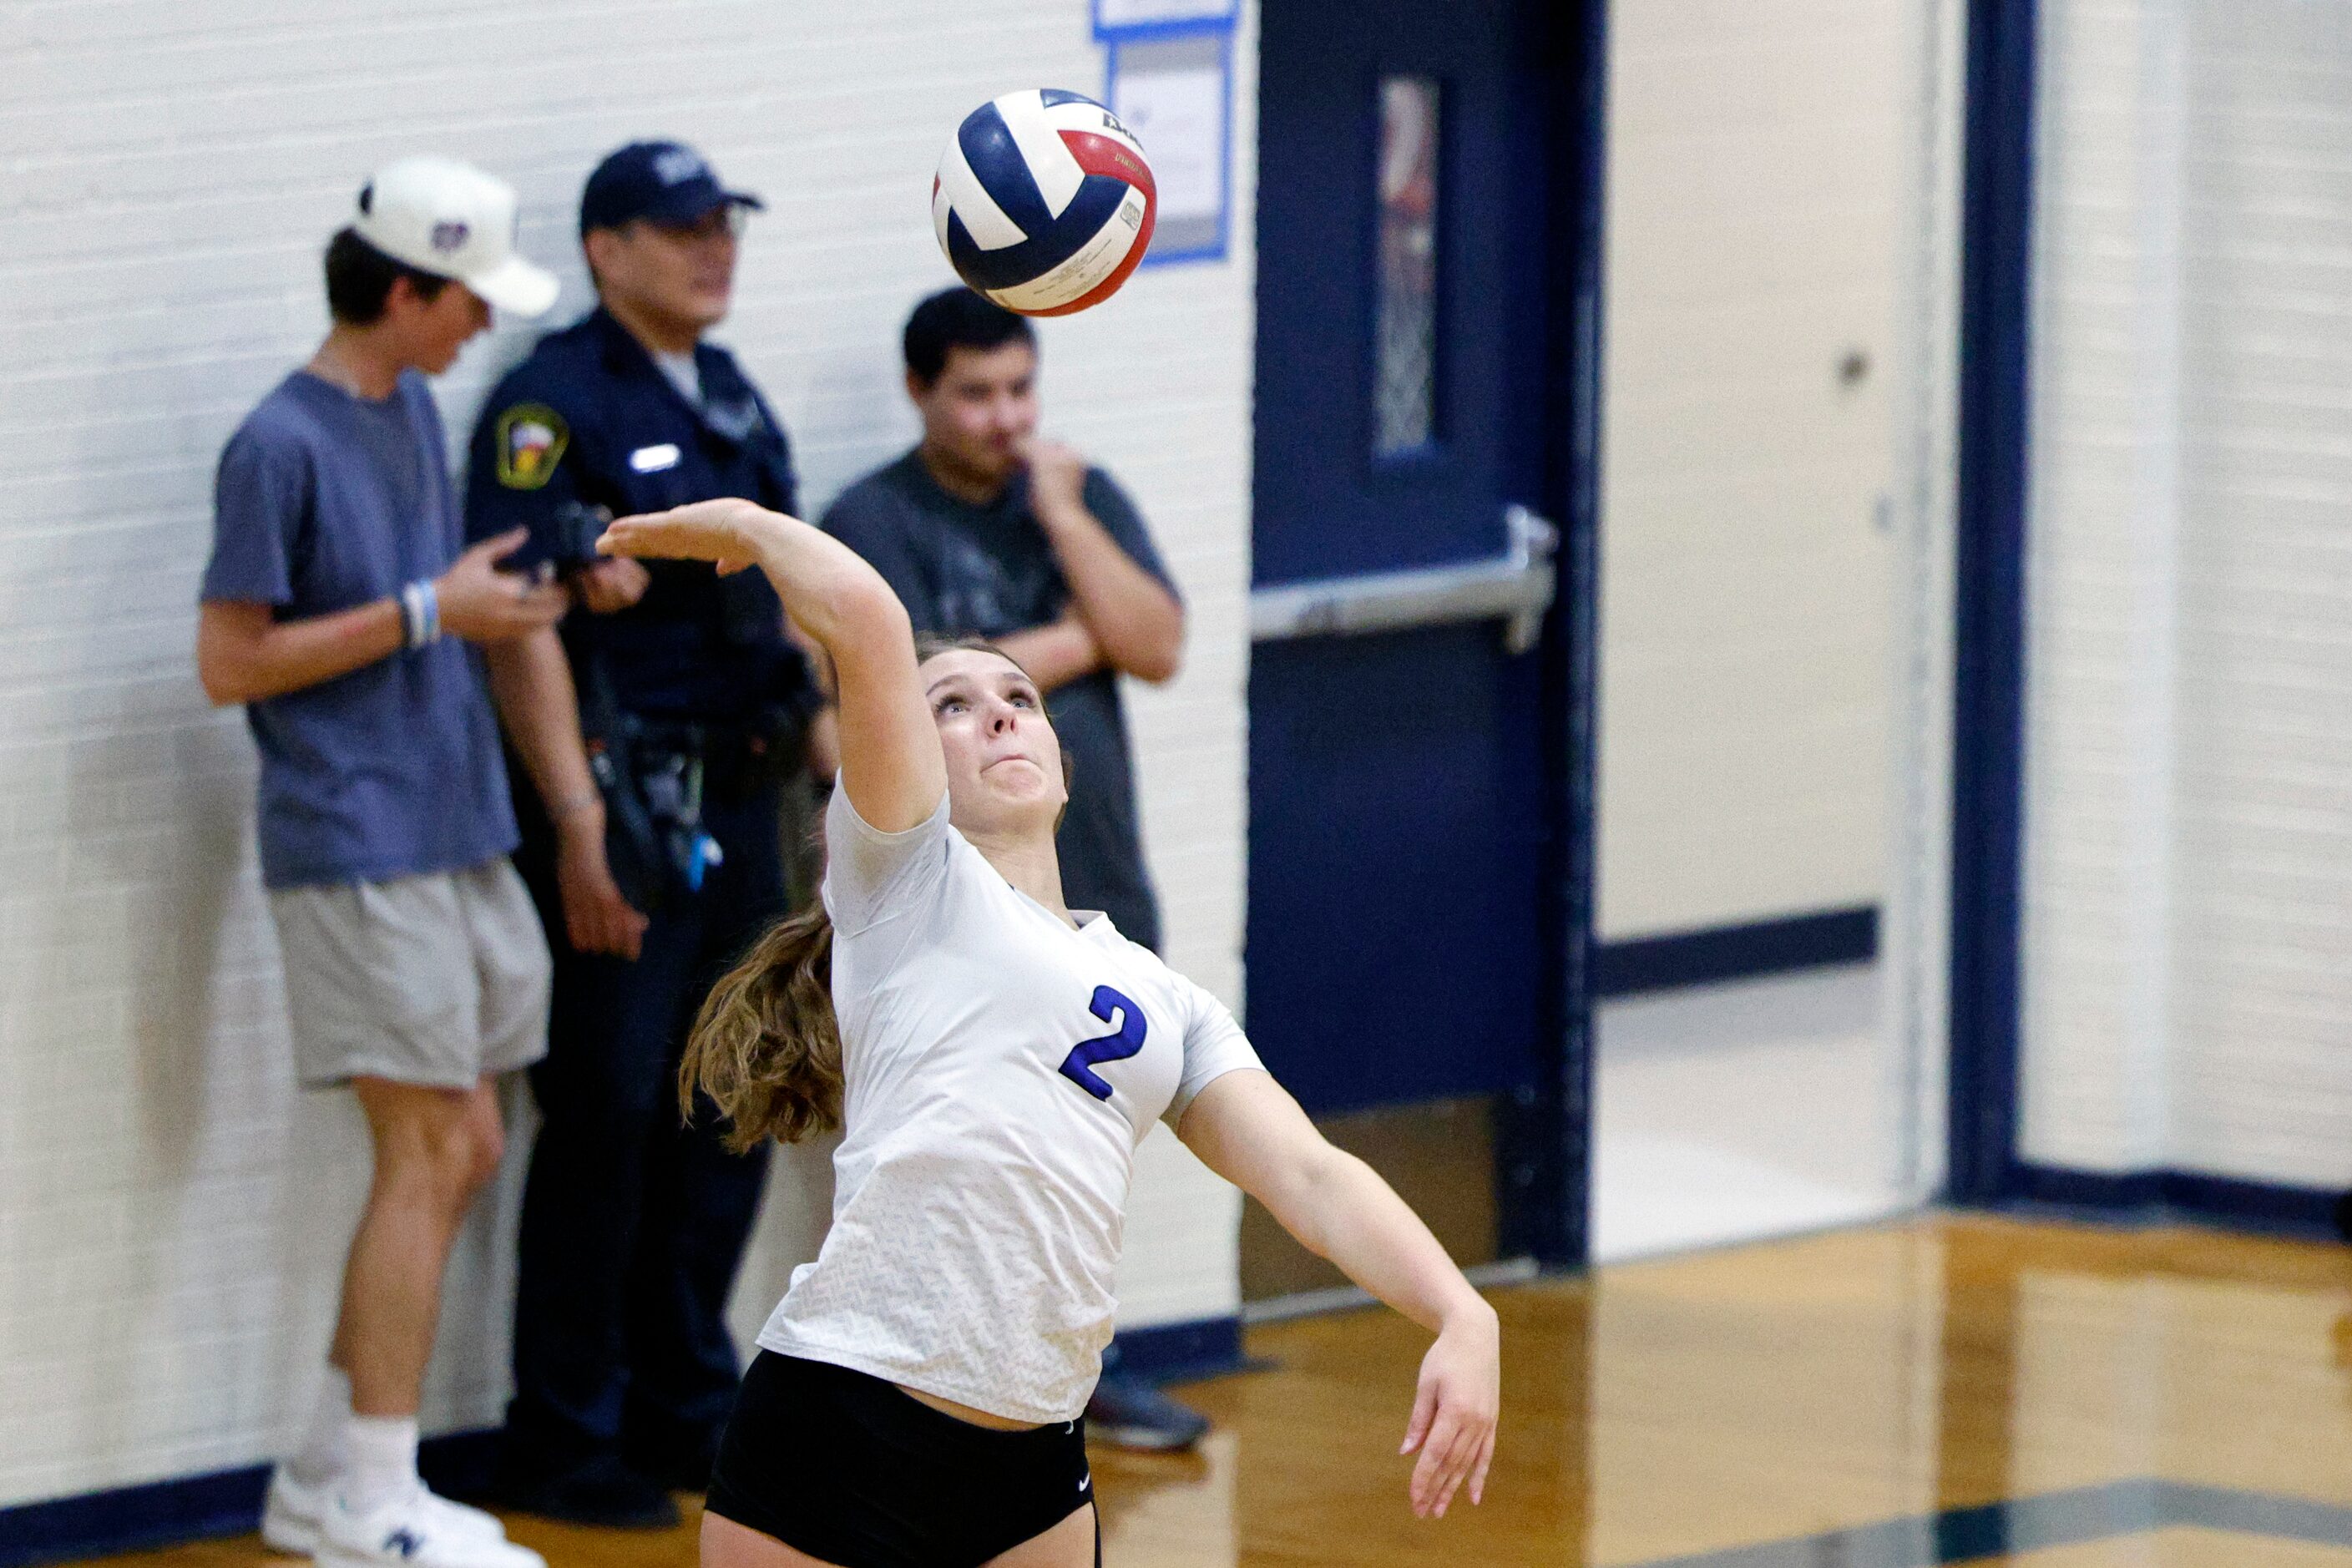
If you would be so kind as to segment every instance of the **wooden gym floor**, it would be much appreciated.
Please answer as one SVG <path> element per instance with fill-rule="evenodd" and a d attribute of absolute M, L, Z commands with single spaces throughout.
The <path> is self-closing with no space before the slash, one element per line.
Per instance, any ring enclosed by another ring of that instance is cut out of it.
<path fill-rule="evenodd" d="M 2025 1568 L 2352 1568 L 2352 1250 L 2179 1228 L 2123 1231 L 1973 1216 L 1947 1216 L 1604 1269 L 1589 1281 L 1534 1283 L 1496 1292 L 1506 1331 L 1505 1423 L 1486 1506 L 1421 1522 L 1406 1510 L 1399 1442 L 1423 1339 L 1389 1313 L 1358 1312 L 1261 1327 L 1248 1340 L 1267 1368 L 1183 1390 L 1219 1426 L 1198 1457 L 1148 1458 L 1098 1451 L 1096 1468 L 1112 1568 L 1353 1568 L 1679 1563 L 1685 1568 L 1921 1568 L 1939 1563 L 2016 1563 Z M 626 1537 L 520 1521 L 512 1528 L 560 1568 L 676 1568 L 693 1562 L 692 1533 Z M 271 1561 L 251 1537 L 112 1560 L 143 1568 L 250 1568 Z"/>

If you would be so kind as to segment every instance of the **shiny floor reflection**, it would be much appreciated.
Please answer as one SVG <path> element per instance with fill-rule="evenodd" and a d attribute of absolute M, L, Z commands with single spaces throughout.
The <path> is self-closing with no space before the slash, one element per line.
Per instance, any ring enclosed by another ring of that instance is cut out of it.
<path fill-rule="evenodd" d="M 1993 1562 L 2064 1568 L 2094 1563 L 2352 1563 L 2352 1251 L 2177 1228 L 2122 1231 L 1978 1217 L 1944 1217 L 1604 1269 L 1590 1283 L 1539 1284 L 1497 1293 L 1507 1331 L 1506 1439 L 1486 1507 L 1425 1524 L 1405 1511 L 1395 1446 L 1421 1341 L 1409 1327 L 1377 1312 L 1269 1326 L 1250 1341 L 1277 1369 L 1192 1387 L 1228 1440 L 1194 1476 L 1108 1455 L 1099 1467 L 1113 1563 L 1130 1565 L 1639 1564 L 1690 1560 L 1727 1568 Z"/>
<path fill-rule="evenodd" d="M 1219 1425 L 1201 1454 L 1176 1458 L 1096 1454 L 1111 1568 L 1517 1568 L 1678 1563 L 1693 1568 L 1916 1568 L 1952 1562 L 2040 1568 L 2352 1568 L 2352 1251 L 2178 1228 L 2122 1231 L 1970 1216 L 1941 1217 L 1608 1268 L 1590 1281 L 1540 1283 L 1496 1292 L 1506 1330 L 1506 1428 L 1486 1504 L 1428 1522 L 1410 1516 L 1398 1444 L 1424 1337 L 1391 1313 L 1361 1312 L 1262 1327 L 1249 1339 L 1267 1368 L 1184 1389 Z M 626 1537 L 517 1521 L 512 1530 L 560 1568 L 690 1564 L 692 1533 Z M 269 1561 L 249 1537 L 116 1561 L 165 1568 L 239 1568 Z"/>

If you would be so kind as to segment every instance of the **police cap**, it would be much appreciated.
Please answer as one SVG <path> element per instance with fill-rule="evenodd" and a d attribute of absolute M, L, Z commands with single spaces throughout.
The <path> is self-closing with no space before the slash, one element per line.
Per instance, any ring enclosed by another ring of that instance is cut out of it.
<path fill-rule="evenodd" d="M 589 176 L 583 193 L 580 214 L 581 232 L 618 227 L 639 218 L 664 225 L 691 225 L 723 205 L 761 210 L 765 205 L 754 195 L 725 189 L 703 157 L 692 148 L 674 141 L 631 142 L 606 156 Z"/>

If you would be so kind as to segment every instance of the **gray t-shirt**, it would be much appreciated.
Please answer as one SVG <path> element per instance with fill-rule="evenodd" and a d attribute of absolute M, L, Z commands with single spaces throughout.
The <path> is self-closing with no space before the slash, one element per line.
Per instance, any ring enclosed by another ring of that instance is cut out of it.
<path fill-rule="evenodd" d="M 247 719 L 260 752 L 259 845 L 264 882 L 270 888 L 379 881 L 473 866 L 511 850 L 517 838 L 498 736 L 477 649 L 449 637 L 300 690 L 247 704 Z M 362 399 L 305 371 L 285 379 L 248 416 L 224 449 L 216 479 L 215 547 L 200 592 L 203 600 L 268 604 L 279 621 L 299 620 L 394 596 L 411 581 L 440 575 L 462 549 L 462 525 L 446 465 L 444 429 L 424 378 L 410 372 L 382 403 Z"/>
<path fill-rule="evenodd" d="M 1061 616 L 1070 602 L 1069 587 L 1029 506 L 1026 476 L 1017 476 L 993 503 L 979 506 L 944 491 L 913 451 L 853 484 L 825 512 L 821 525 L 876 567 L 905 603 L 916 632 L 995 638 L 1043 625 Z M 1102 910 L 1129 939 L 1156 952 L 1160 944 L 1159 911 L 1142 857 L 1128 738 L 1117 676 L 1106 669 L 1072 682 L 1049 694 L 1048 709 L 1062 746 L 1075 763 L 1070 804 L 1056 840 L 1066 902 L 1075 909 Z M 1107 473 L 1088 469 L 1083 501 L 1131 559 L 1175 592 L 1133 503 Z"/>

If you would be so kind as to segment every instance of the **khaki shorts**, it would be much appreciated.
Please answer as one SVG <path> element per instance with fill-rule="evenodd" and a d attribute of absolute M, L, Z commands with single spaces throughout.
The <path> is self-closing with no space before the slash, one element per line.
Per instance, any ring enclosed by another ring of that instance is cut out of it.
<path fill-rule="evenodd" d="M 380 882 L 295 888 L 272 892 L 268 900 L 280 943 L 298 1075 L 303 1088 L 329 1088 L 364 1076 L 424 1086 L 468 1089 L 485 1077 L 529 1066 L 545 1054 L 551 962 L 537 914 L 520 878 L 503 856 L 474 868 Z"/>

